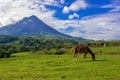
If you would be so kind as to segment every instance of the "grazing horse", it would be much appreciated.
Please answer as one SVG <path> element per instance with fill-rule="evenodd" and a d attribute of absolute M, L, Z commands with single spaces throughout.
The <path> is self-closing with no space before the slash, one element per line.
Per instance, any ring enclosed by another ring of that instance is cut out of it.
<path fill-rule="evenodd" d="M 84 53 L 84 61 L 88 52 L 89 53 L 90 53 L 92 57 L 92 60 L 95 61 L 95 55 L 89 47 L 85 45 L 79 45 L 77 46 L 73 46 L 72 48 L 73 60 L 73 61 L 77 62 L 77 54 L 80 53 Z"/>

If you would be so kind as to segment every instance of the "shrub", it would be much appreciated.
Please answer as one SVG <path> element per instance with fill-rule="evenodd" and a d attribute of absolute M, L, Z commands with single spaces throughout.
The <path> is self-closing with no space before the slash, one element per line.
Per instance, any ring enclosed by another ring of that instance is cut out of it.
<path fill-rule="evenodd" d="M 7 57 L 7 58 L 11 57 L 11 53 L 2 49 L 0 49 L 0 58 L 2 58 Z"/>
<path fill-rule="evenodd" d="M 40 50 L 42 51 L 37 51 L 36 54 L 45 55 L 61 55 L 65 52 L 58 49 L 53 48 L 53 49 L 48 50 L 46 49 Z"/>

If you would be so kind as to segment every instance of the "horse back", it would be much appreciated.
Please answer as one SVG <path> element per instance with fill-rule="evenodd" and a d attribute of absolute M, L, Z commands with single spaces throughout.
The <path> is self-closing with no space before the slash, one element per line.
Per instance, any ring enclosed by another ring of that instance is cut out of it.
<path fill-rule="evenodd" d="M 80 45 L 78 46 L 74 46 L 72 47 L 72 51 L 75 53 L 87 53 L 91 52 L 90 48 L 88 46 L 84 45 Z"/>

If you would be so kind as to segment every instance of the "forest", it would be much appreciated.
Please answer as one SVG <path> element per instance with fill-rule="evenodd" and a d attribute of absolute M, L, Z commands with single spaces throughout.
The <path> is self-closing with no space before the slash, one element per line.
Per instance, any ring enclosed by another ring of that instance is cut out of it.
<path fill-rule="evenodd" d="M 101 40 L 97 41 L 86 41 L 82 40 L 84 41 L 79 41 L 72 39 L 62 38 L 58 38 L 54 37 L 50 38 L 51 37 L 47 38 L 38 36 L 16 36 L 4 35 L 0 35 L 0 58 L 4 58 L 5 57 L 9 58 L 11 55 L 11 54 L 15 53 L 24 52 L 32 52 L 36 53 L 38 51 L 42 53 L 40 54 L 55 54 L 59 55 L 64 53 L 64 49 L 70 49 L 72 46 L 77 45 L 83 44 L 93 47 L 111 46 L 120 46 L 120 41 L 105 41 Z M 50 52 L 51 50 L 52 52 L 52 53 Z"/>

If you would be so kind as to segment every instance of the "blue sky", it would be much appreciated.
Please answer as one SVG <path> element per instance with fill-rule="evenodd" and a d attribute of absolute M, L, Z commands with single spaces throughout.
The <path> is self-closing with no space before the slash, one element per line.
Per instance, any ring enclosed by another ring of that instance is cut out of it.
<path fill-rule="evenodd" d="M 47 24 L 58 31 L 72 36 L 81 37 L 89 39 L 100 40 L 120 40 L 120 17 L 120 0 L 3 0 L 5 1 L 0 1 L 0 27 L 5 26 L 3 25 L 13 24 L 21 19 L 25 17 L 28 17 L 32 15 L 36 15 L 36 16 Z"/>
<path fill-rule="evenodd" d="M 112 0 L 77 0 L 79 1 L 73 0 L 66 0 L 63 6 L 62 7 L 48 6 L 47 7 L 47 8 L 52 10 L 56 10 L 56 12 L 54 16 L 55 17 L 59 18 L 60 19 L 66 20 L 70 18 L 67 16 L 72 15 L 75 13 L 78 15 L 80 15 L 80 16 L 75 18 L 75 17 L 73 18 L 77 19 L 81 19 L 86 16 L 92 15 L 96 14 L 94 15 L 99 14 L 103 14 L 108 12 L 114 8 L 108 8 L 110 7 L 106 8 L 102 8 L 100 7 L 111 3 L 110 1 Z M 72 3 L 79 2 L 77 3 L 81 2 L 84 1 L 86 1 L 85 5 L 86 3 L 86 6 L 82 8 L 82 4 L 81 7 L 80 6 L 78 10 L 75 10 L 76 8 L 69 10 L 69 9 Z M 65 11 L 65 7 L 67 7 L 69 8 Z M 66 12 L 68 9 L 69 11 L 70 12 Z"/>

